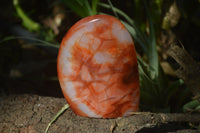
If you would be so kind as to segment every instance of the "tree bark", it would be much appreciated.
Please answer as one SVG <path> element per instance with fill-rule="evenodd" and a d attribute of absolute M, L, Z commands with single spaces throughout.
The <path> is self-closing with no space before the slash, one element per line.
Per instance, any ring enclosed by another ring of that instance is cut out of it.
<path fill-rule="evenodd" d="M 180 68 L 176 71 L 176 75 L 183 80 L 186 84 L 191 90 L 194 96 L 200 101 L 200 66 L 184 48 L 182 48 L 175 44 L 171 44 L 167 52 L 169 56 L 171 56 L 180 66 Z"/>

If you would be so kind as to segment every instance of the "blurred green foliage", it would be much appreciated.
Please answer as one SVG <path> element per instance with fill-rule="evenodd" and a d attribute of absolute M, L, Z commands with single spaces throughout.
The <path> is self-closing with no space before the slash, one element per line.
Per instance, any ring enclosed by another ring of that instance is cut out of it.
<path fill-rule="evenodd" d="M 81 17 L 85 17 L 97 14 L 97 4 L 99 0 L 94 0 L 90 1 L 86 0 L 62 0 L 62 2 L 68 6 L 72 11 Z"/>

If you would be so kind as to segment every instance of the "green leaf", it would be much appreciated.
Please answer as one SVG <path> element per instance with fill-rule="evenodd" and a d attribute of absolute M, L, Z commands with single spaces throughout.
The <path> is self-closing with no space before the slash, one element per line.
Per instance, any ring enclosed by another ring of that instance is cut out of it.
<path fill-rule="evenodd" d="M 199 105 L 200 107 L 200 104 L 198 100 L 193 100 L 189 102 L 183 106 L 183 111 L 186 112 L 193 109 L 198 107 Z"/>
<path fill-rule="evenodd" d="M 30 31 L 39 31 L 40 27 L 40 24 L 36 22 L 35 22 L 25 14 L 25 13 L 20 6 L 18 0 L 13 0 L 13 4 L 16 10 L 17 14 L 22 20 L 22 25 Z"/>

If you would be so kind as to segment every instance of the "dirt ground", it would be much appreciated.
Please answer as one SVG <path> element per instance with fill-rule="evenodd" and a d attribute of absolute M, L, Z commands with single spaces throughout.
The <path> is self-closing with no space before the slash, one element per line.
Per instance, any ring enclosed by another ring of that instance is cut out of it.
<path fill-rule="evenodd" d="M 72 112 L 70 108 L 59 117 L 55 123 L 53 123 L 48 132 L 49 133 L 95 133 L 93 132 L 100 133 L 147 133 L 151 132 L 158 133 L 196 133 L 200 131 L 191 128 L 191 125 L 195 126 L 195 123 L 200 123 L 200 114 L 168 114 L 158 113 L 142 112 L 138 112 L 131 116 L 122 118 L 110 119 L 99 119 L 82 117 L 78 116 Z M 14 95 L 9 97 L 0 98 L 0 132 L 3 133 L 38 133 L 43 133 L 48 124 L 52 118 L 66 103 L 65 99 L 63 98 L 44 97 L 36 95 Z"/>

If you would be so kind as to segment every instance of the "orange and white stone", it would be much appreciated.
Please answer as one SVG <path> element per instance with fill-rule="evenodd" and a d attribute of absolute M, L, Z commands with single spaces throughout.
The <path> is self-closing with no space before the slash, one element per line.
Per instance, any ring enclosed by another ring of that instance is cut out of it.
<path fill-rule="evenodd" d="M 137 111 L 139 103 L 139 79 L 136 54 L 134 44 L 130 35 L 122 23 L 117 19 L 108 15 L 95 15 L 84 18 L 71 27 L 71 28 L 64 37 L 59 50 L 57 67 L 58 69 L 58 77 L 64 95 L 72 110 L 77 114 L 83 116 L 101 118 L 113 118 L 117 117 L 128 116 L 130 112 Z"/>

